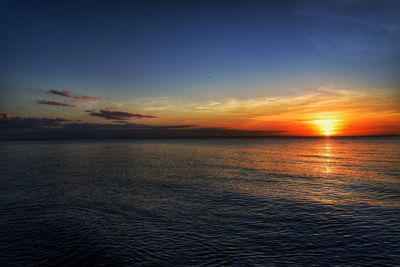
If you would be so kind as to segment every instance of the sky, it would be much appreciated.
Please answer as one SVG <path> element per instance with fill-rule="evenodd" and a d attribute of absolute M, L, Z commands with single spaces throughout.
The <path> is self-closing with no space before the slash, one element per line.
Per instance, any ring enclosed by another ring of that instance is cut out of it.
<path fill-rule="evenodd" d="M 95 136 L 104 137 L 269 136 L 359 135 L 400 135 L 400 2 L 395 0 L 246 1 L 44 1 L 3 0 L 0 17 L 0 138 L 58 138 Z"/>

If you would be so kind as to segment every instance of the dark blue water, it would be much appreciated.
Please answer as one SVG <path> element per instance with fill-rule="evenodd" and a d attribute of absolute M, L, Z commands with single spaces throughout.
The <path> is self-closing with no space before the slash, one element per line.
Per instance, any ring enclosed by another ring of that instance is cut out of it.
<path fill-rule="evenodd" d="M 317 265 L 400 266 L 400 139 L 393 138 L 347 139 L 275 139 L 234 139 L 79 142 L 14 142 L 0 143 L 0 266 L 74 266 L 78 265 L 153 266 L 223 265 L 246 266 Z"/>

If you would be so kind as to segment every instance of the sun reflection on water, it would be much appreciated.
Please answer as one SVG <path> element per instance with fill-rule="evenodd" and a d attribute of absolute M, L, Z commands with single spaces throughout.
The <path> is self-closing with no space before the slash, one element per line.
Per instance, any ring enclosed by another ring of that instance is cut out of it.
<path fill-rule="evenodd" d="M 332 168 L 330 163 L 333 156 L 331 141 L 328 139 L 327 138 L 322 155 L 324 156 L 325 160 L 325 166 L 324 164 L 325 169 L 325 173 L 328 173 L 326 174 L 332 173 Z"/>
<path fill-rule="evenodd" d="M 372 188 L 381 183 L 397 185 L 398 181 L 393 177 L 382 175 L 383 170 L 377 165 L 371 169 L 370 160 L 377 161 L 376 154 L 367 153 L 366 149 L 372 149 L 370 144 L 369 148 L 362 143 L 342 141 L 332 138 L 324 139 L 306 140 L 276 144 L 260 144 L 259 146 L 243 147 L 239 158 L 224 163 L 231 166 L 226 171 L 226 177 L 232 181 L 232 177 L 237 177 L 237 183 L 230 184 L 234 190 L 263 196 L 267 198 L 283 198 L 315 202 L 326 205 L 342 205 L 363 204 L 385 206 L 399 206 L 400 204 L 389 199 L 381 199 L 378 192 L 374 195 L 362 189 L 366 187 Z M 230 159 L 226 156 L 225 160 Z"/>

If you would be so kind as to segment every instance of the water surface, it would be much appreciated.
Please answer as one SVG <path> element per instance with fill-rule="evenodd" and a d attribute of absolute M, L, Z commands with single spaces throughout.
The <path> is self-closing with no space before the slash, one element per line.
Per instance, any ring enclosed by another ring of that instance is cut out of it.
<path fill-rule="evenodd" d="M 147 265 L 177 266 L 198 265 L 210 266 L 217 265 L 252 266 L 267 265 L 400 265 L 400 139 L 390 138 L 310 139 L 273 138 L 269 139 L 219 139 L 185 140 L 14 142 L 0 142 L 0 266 L 61 265 L 116 265 L 120 266 Z"/>

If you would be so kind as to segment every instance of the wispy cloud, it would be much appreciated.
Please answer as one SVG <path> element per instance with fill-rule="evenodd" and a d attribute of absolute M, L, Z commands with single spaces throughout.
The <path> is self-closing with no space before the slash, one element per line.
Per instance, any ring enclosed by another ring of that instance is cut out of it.
<path fill-rule="evenodd" d="M 72 95 L 72 92 L 65 90 L 60 90 L 62 91 L 56 90 L 50 90 L 48 91 L 47 92 L 47 93 L 61 96 L 68 97 L 72 97 L 73 93 Z"/>
<path fill-rule="evenodd" d="M 37 103 L 39 104 L 48 105 L 57 106 L 70 107 L 74 107 L 75 105 L 70 104 L 57 101 L 47 100 L 38 100 Z"/>
<path fill-rule="evenodd" d="M 311 90 L 298 90 L 289 95 L 269 97 L 245 98 L 212 99 L 204 101 L 189 101 L 177 98 L 145 99 L 136 99 L 128 104 L 143 112 L 156 112 L 163 115 L 160 121 L 164 118 L 178 117 L 179 121 L 183 121 L 206 127 L 221 127 L 241 129 L 262 129 L 287 131 L 288 134 L 311 134 L 309 122 L 318 119 L 333 119 L 341 122 L 342 126 L 351 128 L 351 124 L 360 122 L 371 121 L 370 125 L 381 125 L 382 129 L 388 125 L 394 125 L 400 123 L 400 95 L 392 90 L 384 89 L 371 89 L 357 90 L 353 88 L 335 85 L 327 85 Z M 359 127 L 359 134 L 366 128 Z M 400 128 L 398 127 L 397 133 L 400 133 Z"/>
<path fill-rule="evenodd" d="M 100 98 L 101 97 L 93 96 L 77 95 L 76 95 L 72 97 L 73 99 L 78 100 L 96 100 Z"/>
<path fill-rule="evenodd" d="M 179 112 L 191 114 L 211 114 L 215 116 L 228 114 L 234 117 L 247 117 L 266 115 L 297 115 L 300 113 L 305 114 L 319 112 L 326 112 L 334 110 L 352 111 L 369 110 L 373 109 L 378 110 L 399 110 L 399 97 L 391 93 L 384 90 L 378 89 L 361 92 L 350 88 L 328 85 L 311 90 L 297 90 L 296 93 L 284 96 L 267 97 L 247 98 L 230 98 L 201 101 L 187 101 L 183 99 L 176 98 L 146 99 L 137 99 L 131 102 L 136 108 L 146 111 L 169 112 Z"/>
<path fill-rule="evenodd" d="M 308 40 L 314 45 L 315 49 L 325 56 L 344 59 L 350 59 L 362 61 L 372 61 L 382 59 L 399 52 L 400 28 L 398 27 L 400 20 L 398 14 L 394 10 L 400 11 L 400 4 L 395 1 L 385 0 L 368 2 L 369 8 L 363 8 L 361 4 L 365 1 L 342 1 L 337 0 L 333 1 L 298 1 L 294 11 L 297 15 L 303 16 L 309 19 L 310 23 L 303 25 L 305 35 Z M 393 13 L 387 11 L 393 9 Z M 375 14 L 383 14 L 378 16 Z"/>
<path fill-rule="evenodd" d="M 107 109 L 102 109 L 97 112 L 93 110 L 86 110 L 86 112 L 88 112 L 90 116 L 99 117 L 109 120 L 122 121 L 128 120 L 130 119 L 151 118 L 158 118 L 154 116 L 140 114 L 136 113 L 132 113 Z"/>
<path fill-rule="evenodd" d="M 66 90 L 53 90 L 55 89 L 47 91 L 47 93 L 60 96 L 66 97 L 70 98 L 74 100 L 97 100 L 101 98 L 97 96 L 77 95 L 70 91 Z"/>

